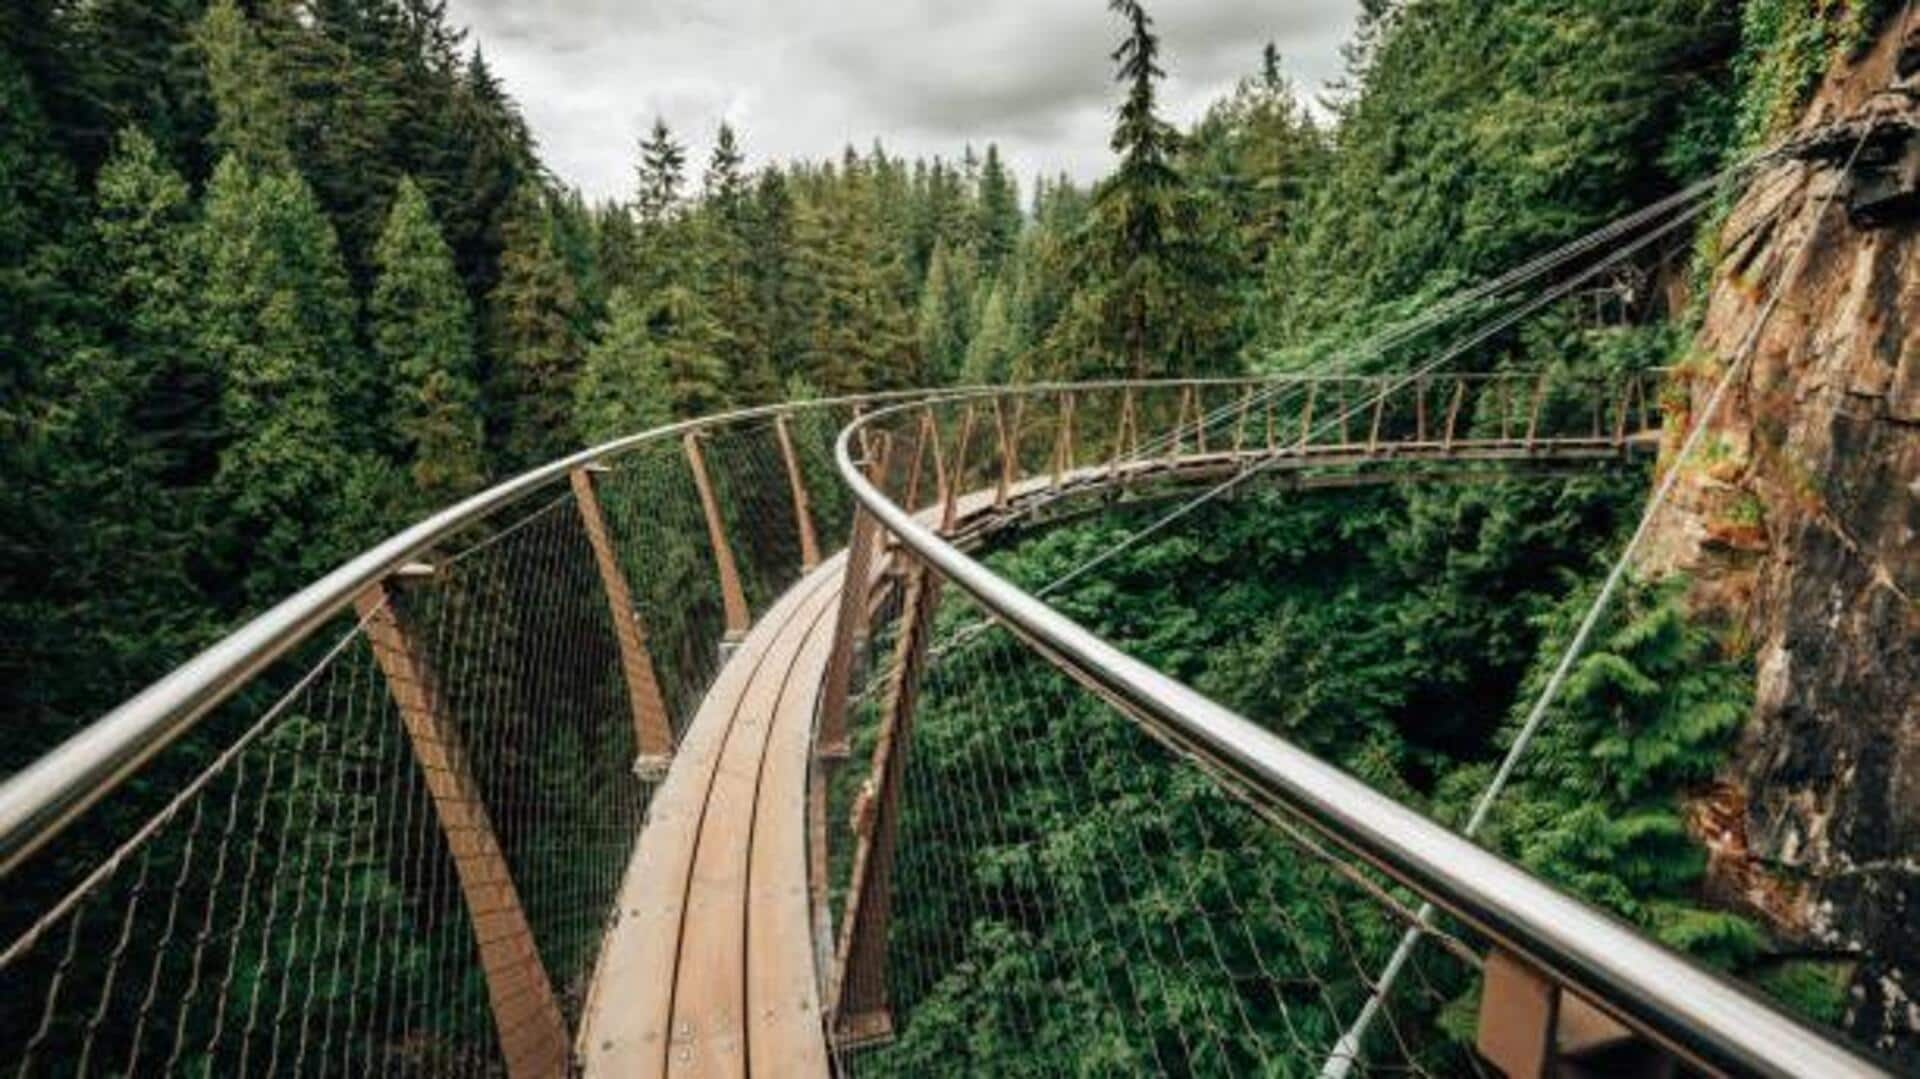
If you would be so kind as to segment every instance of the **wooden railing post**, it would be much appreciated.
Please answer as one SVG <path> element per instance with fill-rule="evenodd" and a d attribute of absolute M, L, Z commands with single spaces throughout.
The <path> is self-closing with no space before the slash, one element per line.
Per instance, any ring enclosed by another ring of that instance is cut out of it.
<path fill-rule="evenodd" d="M 780 414 L 775 416 L 775 430 L 787 473 L 801 551 L 801 570 L 803 574 L 811 572 L 820 563 L 820 554 L 803 473 L 791 438 L 786 415 Z"/>
<path fill-rule="evenodd" d="M 1378 379 L 1367 452 L 1370 457 L 1378 451 L 1385 409 L 1391 386 L 1390 380 Z"/>
<path fill-rule="evenodd" d="M 1454 390 L 1446 416 L 1444 438 L 1444 447 L 1447 452 L 1451 453 L 1455 441 L 1457 420 L 1464 401 L 1467 380 L 1457 377 L 1454 383 Z"/>
<path fill-rule="evenodd" d="M 855 650 L 867 627 L 869 582 L 872 576 L 873 559 L 880 542 L 878 522 L 864 509 L 856 509 L 836 618 L 835 636 L 823 679 L 816 739 L 816 756 L 825 760 L 845 760 L 850 751 L 846 720 Z M 864 463 L 875 482 L 884 482 L 891 446 Z"/>
<path fill-rule="evenodd" d="M 1243 388 L 1237 412 L 1234 436 L 1232 442 L 1231 451 L 1237 458 L 1244 448 L 1247 423 L 1251 411 L 1253 390 L 1251 384 Z"/>
<path fill-rule="evenodd" d="M 1525 441 L 1525 448 L 1530 454 L 1535 447 L 1540 420 L 1548 385 L 1548 376 L 1543 372 L 1538 379 L 1530 410 Z"/>
<path fill-rule="evenodd" d="M 1117 427 L 1110 469 L 1110 477 L 1117 475 L 1123 464 L 1137 446 L 1137 430 L 1135 389 L 1130 385 L 1123 390 L 1120 415 Z"/>
<path fill-rule="evenodd" d="M 1057 491 L 1062 485 L 1066 475 L 1072 470 L 1075 456 L 1075 417 L 1076 397 L 1072 391 L 1063 391 L 1059 398 L 1059 418 L 1051 464 L 1051 487 Z"/>
<path fill-rule="evenodd" d="M 1319 384 L 1317 380 L 1308 383 L 1306 399 L 1303 408 L 1299 442 L 1299 452 L 1304 455 L 1310 447 L 1313 433 L 1313 422 Z"/>
<path fill-rule="evenodd" d="M 950 533 L 958 523 L 958 500 L 966 479 L 966 471 L 969 461 L 970 447 L 975 424 L 975 409 L 971 402 L 964 407 L 954 460 L 949 473 L 943 480 L 942 495 L 942 508 L 940 528 L 943 533 Z"/>
<path fill-rule="evenodd" d="M 1591 1074 L 1669 1076 L 1680 1073 L 1675 1059 L 1524 961 L 1496 949 L 1486 957 L 1482 970 L 1483 980 L 1475 1046 L 1482 1058 L 1511 1079 L 1547 1079 L 1554 1076 L 1590 1074 L 1586 1066 L 1606 1062 Z"/>
<path fill-rule="evenodd" d="M 718 502 L 709 475 L 696 431 L 688 431 L 683 437 L 684 450 L 702 504 L 721 588 L 725 615 L 727 644 L 735 644 L 744 639 L 750 628 L 750 615 L 734 556 L 728 541 Z"/>
<path fill-rule="evenodd" d="M 356 598 L 355 607 L 396 706 L 446 840 L 473 928 L 507 1074 L 516 1079 L 565 1075 L 570 1067 L 569 1036 L 548 974 L 535 945 L 531 928 L 480 792 L 463 740 L 454 726 L 432 670 L 385 583 L 373 585 Z"/>
<path fill-rule="evenodd" d="M 906 753 L 940 587 L 939 578 L 922 563 L 911 569 L 893 659 L 894 676 L 889 688 L 871 773 L 854 809 L 855 848 L 851 884 L 827 994 L 832 1033 L 838 1047 L 850 1048 L 890 1038 L 893 1028 L 886 976 L 886 941 L 892 903 L 893 880 Z"/>
<path fill-rule="evenodd" d="M 634 726 L 636 755 L 634 773 L 650 780 L 663 776 L 673 751 L 671 725 L 629 585 L 612 542 L 589 466 L 572 471 L 570 478 L 576 501 L 607 597 Z"/>

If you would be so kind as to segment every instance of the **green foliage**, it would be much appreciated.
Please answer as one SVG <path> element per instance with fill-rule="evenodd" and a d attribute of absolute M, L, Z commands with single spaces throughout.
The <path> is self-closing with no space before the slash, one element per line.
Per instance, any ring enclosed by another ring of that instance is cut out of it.
<path fill-rule="evenodd" d="M 489 301 L 489 349 L 493 364 L 489 391 L 501 457 L 513 468 L 525 468 L 560 455 L 578 442 L 572 425 L 574 388 L 586 349 L 586 313 L 578 284 L 557 251 L 548 214 L 538 194 L 526 189 L 516 200 L 515 211 L 506 228 L 507 246 L 502 256 L 500 281 Z"/>
<path fill-rule="evenodd" d="M 292 107 L 287 84 L 276 67 L 275 59 L 235 0 L 217 0 L 208 7 L 195 38 L 204 60 L 217 120 L 210 142 L 221 153 L 232 156 L 249 169 L 260 173 L 286 171 L 294 167 L 290 145 Z"/>
<path fill-rule="evenodd" d="M 289 174 L 256 175 L 236 156 L 223 160 L 209 186 L 198 245 L 206 279 L 200 300 L 199 345 L 209 364 L 221 374 L 222 442 L 213 493 L 232 530 L 218 556 L 255 602 L 271 601 L 326 568 L 339 546 L 314 542 L 314 536 L 339 535 L 350 516 L 384 508 L 350 506 L 343 497 L 353 472 L 364 465 L 351 447 L 366 436 L 366 428 L 349 428 L 344 417 L 374 415 L 378 389 L 352 334 L 357 312 L 332 231 L 304 180 Z"/>
<path fill-rule="evenodd" d="M 648 308 L 629 291 L 616 292 L 610 304 L 609 322 L 600 341 L 591 348 L 576 390 L 575 423 L 587 442 L 595 444 L 662 425 L 672 418 L 672 397 L 665 359 L 654 338 Z"/>
<path fill-rule="evenodd" d="M 484 477 L 484 435 L 474 363 L 474 342 L 468 298 L 424 196 L 410 178 L 402 182 L 374 257 L 379 273 L 370 299 L 373 349 L 392 397 L 389 451 L 409 468 L 422 508 L 436 507 L 477 489 Z"/>

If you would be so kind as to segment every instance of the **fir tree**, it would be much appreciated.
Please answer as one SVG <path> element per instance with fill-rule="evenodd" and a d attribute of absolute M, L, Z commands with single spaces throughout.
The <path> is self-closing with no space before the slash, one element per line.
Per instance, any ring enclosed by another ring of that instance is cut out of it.
<path fill-rule="evenodd" d="M 742 172 L 745 159 L 732 126 L 723 122 L 719 127 L 711 160 L 703 179 L 703 194 L 706 202 L 722 221 L 736 227 L 743 213 L 746 191 L 746 180 Z"/>
<path fill-rule="evenodd" d="M 973 333 L 974 316 L 973 307 L 975 272 L 970 257 L 954 254 L 942 243 L 936 247 L 923 289 L 918 315 L 918 335 L 924 367 L 918 380 L 924 385 L 938 385 L 952 381 L 961 371 Z"/>
<path fill-rule="evenodd" d="M 697 291 L 677 284 L 666 287 L 650 299 L 646 309 L 649 337 L 666 373 L 668 395 L 676 415 L 687 417 L 702 415 L 721 409 L 728 401 L 727 365 L 721 354 L 727 337 L 722 328 Z"/>
<path fill-rule="evenodd" d="M 474 344 L 469 302 L 424 196 L 412 179 L 403 177 L 374 257 L 378 273 L 370 303 L 373 347 L 392 400 L 389 450 L 409 471 L 421 506 L 437 506 L 477 489 L 483 478 L 484 433 L 474 370 Z"/>
<path fill-rule="evenodd" d="M 1066 317 L 1048 344 L 1054 375 L 1121 374 L 1137 377 L 1218 373 L 1230 369 L 1234 359 L 1230 330 L 1235 314 L 1230 293 L 1234 256 L 1220 216 L 1208 200 L 1190 189 L 1175 166 L 1180 136 L 1157 112 L 1157 83 L 1166 76 L 1158 61 L 1160 44 L 1140 0 L 1111 0 L 1110 6 L 1127 24 L 1127 36 L 1112 54 L 1128 93 L 1119 111 L 1111 146 L 1121 155 L 1118 169 L 1095 193 L 1091 219 L 1076 243 L 1081 279 L 1090 283 L 1075 295 Z"/>
<path fill-rule="evenodd" d="M 1013 378 L 1017 359 L 1022 352 L 1007 283 L 1003 278 L 993 284 L 983 308 L 978 327 L 969 343 L 962 366 L 961 383 L 968 385 L 1000 385 Z"/>
<path fill-rule="evenodd" d="M 356 311 L 333 233 L 305 182 L 293 174 L 254 175 L 236 154 L 222 162 L 208 187 L 200 247 L 206 270 L 200 317 L 200 346 L 222 380 L 220 411 L 225 437 L 213 486 L 222 506 L 226 535 L 219 553 L 256 602 L 273 599 L 326 567 L 336 554 L 349 510 L 378 512 L 374 507 L 347 507 L 342 497 L 360 465 L 350 448 L 344 415 L 368 417 L 366 389 L 355 374 L 366 369 L 353 338 Z"/>
<path fill-rule="evenodd" d="M 685 149 L 673 136 L 664 119 L 657 117 L 649 135 L 641 144 L 641 161 L 638 173 L 638 196 L 637 209 L 642 224 L 651 227 L 657 227 L 669 221 L 679 208 L 684 180 Z"/>
<path fill-rule="evenodd" d="M 616 291 L 609 303 L 609 320 L 599 340 L 589 352 L 575 394 L 575 423 L 585 440 L 595 444 L 654 428 L 672 420 L 672 396 L 663 349 L 654 341 L 648 306 L 627 289 Z"/>
<path fill-rule="evenodd" d="M 977 202 L 979 222 L 978 230 L 979 254 L 983 271 L 988 275 L 995 274 L 1012 251 L 1021 229 L 1020 202 L 1017 185 L 1003 163 L 997 144 L 989 143 L 980 178 Z"/>
<path fill-rule="evenodd" d="M 291 151 L 292 106 L 273 55 L 247 16 L 233 0 L 213 0 L 194 37 L 203 58 L 217 119 L 211 142 L 219 153 L 231 155 L 255 174 L 290 170 L 295 167 Z"/>
<path fill-rule="evenodd" d="M 539 193 L 530 188 L 522 190 L 506 229 L 506 248 L 501 261 L 501 280 L 489 300 L 490 320 L 489 344 L 493 365 L 489 387 L 501 456 L 510 468 L 526 468 L 559 455 L 577 442 L 572 425 L 574 386 L 585 354 L 584 311 L 577 284 L 555 246 L 548 216 Z"/>

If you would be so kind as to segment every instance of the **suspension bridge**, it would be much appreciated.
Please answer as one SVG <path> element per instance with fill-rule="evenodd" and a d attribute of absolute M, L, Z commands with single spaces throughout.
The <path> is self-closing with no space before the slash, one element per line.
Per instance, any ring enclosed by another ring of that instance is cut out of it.
<path fill-rule="evenodd" d="M 1779 297 L 1710 386 L 1691 371 L 1456 371 L 1498 335 L 1689 225 L 1755 158 L 1441 303 L 1331 360 L 1282 377 L 977 387 L 798 402 L 688 421 L 579 452 L 484 491 L 375 546 L 221 640 L 0 786 L 0 866 L 11 900 L 0 913 L 0 1039 L 17 1074 L 815 1075 L 979 1070 L 987 1040 L 1091 1073 L 1347 1075 L 1353 1068 L 1417 1073 L 1883 1075 L 1847 1042 L 1525 872 L 1472 839 Z M 1046 602 L 1054 590 L 1205 504 L 1257 485 L 1301 491 L 1371 484 L 1516 482 L 1648 467 L 1659 453 L 1666 469 L 1643 520 L 1468 822 L 1453 831 L 1115 647 Z M 1063 519 L 1118 509 L 1141 525 L 1046 585 L 1015 586 L 979 558 Z M 1467 319 L 1472 327 L 1406 369 L 1388 357 Z M 1165 812 L 1152 824 L 1127 809 L 1146 790 Z"/>

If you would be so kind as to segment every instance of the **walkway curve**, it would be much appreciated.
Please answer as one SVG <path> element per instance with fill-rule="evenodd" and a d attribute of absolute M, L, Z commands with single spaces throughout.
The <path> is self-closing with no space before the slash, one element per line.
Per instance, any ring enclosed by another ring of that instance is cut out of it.
<path fill-rule="evenodd" d="M 827 1076 L 830 1056 L 822 995 L 828 946 L 818 935 L 808 872 L 815 855 L 807 805 L 815 722 L 835 633 L 834 603 L 844 586 L 848 559 L 843 550 L 797 582 L 756 622 L 703 701 L 655 798 L 622 887 L 615 922 L 606 939 L 575 1048 L 589 1076 L 743 1075 Z M 1207 483 L 1258 466 L 1276 481 L 1305 487 L 1392 483 L 1438 467 L 1469 465 L 1471 478 L 1484 478 L 1490 468 L 1563 476 L 1568 468 L 1616 463 L 1657 446 L 1657 433 L 1638 432 L 1609 439 L 1425 441 L 1384 444 L 1183 453 L 1024 478 L 1002 493 L 992 486 L 959 497 L 944 533 L 963 545 L 977 544 L 1015 527 L 1040 509 L 1096 494 Z M 917 517 L 937 528 L 942 505 L 922 505 Z M 869 571 L 869 590 L 889 579 L 881 558 Z"/>

